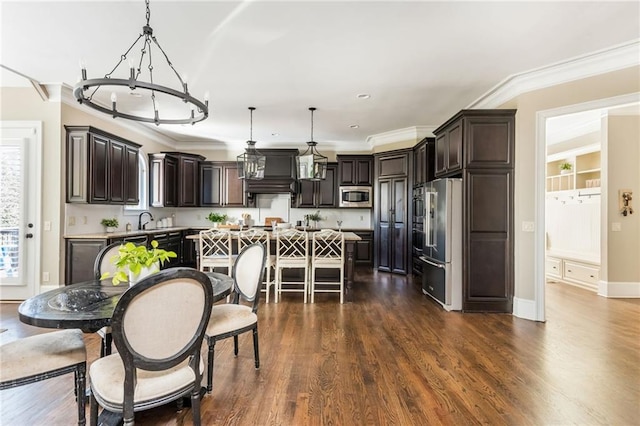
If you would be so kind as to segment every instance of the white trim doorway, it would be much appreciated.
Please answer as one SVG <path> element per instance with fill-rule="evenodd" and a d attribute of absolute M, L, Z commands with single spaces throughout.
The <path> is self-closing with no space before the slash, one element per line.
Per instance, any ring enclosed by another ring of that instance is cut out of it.
<path fill-rule="evenodd" d="M 535 215 L 534 258 L 535 308 L 535 321 L 545 321 L 545 234 L 546 228 L 545 217 L 546 201 L 545 196 L 546 180 L 546 120 L 557 116 L 599 109 L 603 109 L 638 104 L 640 100 L 640 92 L 624 95 L 550 109 L 537 112 L 536 117 L 535 175 Z M 601 270 L 607 271 L 607 254 L 606 245 L 608 228 L 607 203 L 607 191 L 601 191 Z M 606 163 L 607 142 L 605 138 L 602 142 L 602 187 L 606 187 L 607 180 Z"/>
<path fill-rule="evenodd" d="M 17 236 L 17 271 L 10 276 L 0 278 L 0 300 L 22 300 L 34 296 L 40 287 L 39 282 L 41 235 L 40 225 L 41 211 L 42 143 L 42 121 L 0 121 L 0 144 L 16 153 L 19 158 L 19 203 L 19 212 Z M 0 184 L 0 191 L 4 190 Z"/>

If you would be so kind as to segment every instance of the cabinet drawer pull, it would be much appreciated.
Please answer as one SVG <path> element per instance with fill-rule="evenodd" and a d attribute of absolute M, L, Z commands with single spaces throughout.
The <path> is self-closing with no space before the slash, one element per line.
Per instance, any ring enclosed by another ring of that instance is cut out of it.
<path fill-rule="evenodd" d="M 594 278 L 594 275 L 590 275 L 591 278 Z"/>
<path fill-rule="evenodd" d="M 570 269 L 566 270 L 569 272 L 572 272 L 572 270 Z"/>

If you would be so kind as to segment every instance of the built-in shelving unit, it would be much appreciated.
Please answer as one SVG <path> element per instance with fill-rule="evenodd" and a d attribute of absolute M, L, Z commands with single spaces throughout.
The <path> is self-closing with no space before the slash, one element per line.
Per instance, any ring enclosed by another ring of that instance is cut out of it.
<path fill-rule="evenodd" d="M 547 164 L 546 191 L 552 192 L 591 188 L 599 188 L 601 175 L 601 158 L 599 145 L 594 145 L 576 151 L 557 154 L 548 157 Z M 560 165 L 566 162 L 572 164 L 572 169 L 567 171 L 561 171 Z"/>

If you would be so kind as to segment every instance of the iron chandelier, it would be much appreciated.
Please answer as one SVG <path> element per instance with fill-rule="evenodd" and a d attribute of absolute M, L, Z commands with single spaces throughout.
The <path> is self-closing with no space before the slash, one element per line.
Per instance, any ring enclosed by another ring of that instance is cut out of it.
<path fill-rule="evenodd" d="M 149 0 L 145 0 L 146 8 L 146 24 L 138 37 L 120 58 L 114 68 L 102 78 L 87 79 L 86 65 L 82 64 L 82 78 L 74 87 L 73 93 L 79 103 L 85 105 L 116 118 L 121 118 L 148 123 L 163 124 L 193 124 L 205 120 L 208 116 L 208 97 L 206 93 L 203 102 L 189 94 L 186 78 L 180 76 L 153 34 L 153 29 L 149 26 L 150 15 Z M 154 83 L 154 67 L 152 63 L 152 49 L 154 45 L 159 49 L 161 56 L 165 58 L 169 68 L 165 70 L 155 70 L 160 74 L 164 72 L 170 77 L 173 73 L 177 79 L 178 89 Z M 159 97 L 171 108 L 164 107 L 163 111 L 171 110 L 180 109 L 180 101 L 185 104 L 184 114 L 178 112 L 176 116 L 161 115 Z M 112 78 L 112 75 L 126 59 L 129 64 L 129 78 Z M 136 65 L 133 57 L 129 55 L 141 39 L 142 41 L 140 61 Z M 143 69 L 143 64 L 147 68 L 149 78 L 147 82 L 140 79 Z M 111 109 L 102 105 L 107 104 L 106 95 L 110 91 Z M 149 107 L 153 107 L 153 116 L 144 113 Z M 122 96 L 118 105 L 118 94 Z"/>
<path fill-rule="evenodd" d="M 311 115 L 311 140 L 307 143 L 308 147 L 306 151 L 296 157 L 296 164 L 298 180 L 304 180 L 317 181 L 324 180 L 326 177 L 328 158 L 319 153 L 316 148 L 317 142 L 313 141 L 313 115 L 316 108 L 314 107 L 310 107 Z"/>
<path fill-rule="evenodd" d="M 247 147 L 244 153 L 237 156 L 238 175 L 240 179 L 257 180 L 263 179 L 266 162 L 266 157 L 258 152 L 255 147 L 256 143 L 252 137 L 252 119 L 253 111 L 257 108 L 253 107 L 249 107 L 250 113 L 250 138 L 247 142 Z"/>

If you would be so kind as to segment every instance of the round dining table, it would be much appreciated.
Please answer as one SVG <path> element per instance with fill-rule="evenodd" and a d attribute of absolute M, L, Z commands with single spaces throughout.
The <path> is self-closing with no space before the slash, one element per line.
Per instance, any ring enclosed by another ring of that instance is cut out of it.
<path fill-rule="evenodd" d="M 111 325 L 111 318 L 117 303 L 121 296 L 129 287 L 125 282 L 118 285 L 113 285 L 111 279 L 100 280 L 97 279 L 65 286 L 37 295 L 22 302 L 18 309 L 19 317 L 21 321 L 32 326 L 61 329 L 76 328 L 88 333 L 96 332 L 103 327 Z M 217 302 L 230 294 L 233 286 L 233 279 L 229 276 L 221 273 L 209 272 L 205 274 L 210 278 L 213 291 L 213 301 Z"/>

